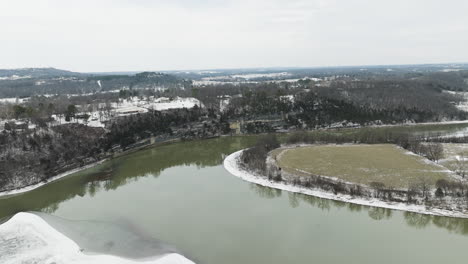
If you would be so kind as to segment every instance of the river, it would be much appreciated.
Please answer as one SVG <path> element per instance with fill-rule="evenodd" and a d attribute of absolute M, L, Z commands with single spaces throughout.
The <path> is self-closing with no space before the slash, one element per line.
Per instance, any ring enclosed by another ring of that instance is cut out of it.
<path fill-rule="evenodd" d="M 226 155 L 252 145 L 257 137 L 243 136 L 168 144 L 136 152 L 113 160 L 24 194 L 0 198 L 0 218 L 6 219 L 19 211 L 35 211 L 70 220 L 124 225 L 136 232 L 175 247 L 181 253 L 199 264 L 318 263 L 464 263 L 468 256 L 466 249 L 468 242 L 468 220 L 444 217 L 437 217 L 344 203 L 276 190 L 249 183 L 231 175 L 223 168 L 222 161 Z M 125 255 L 125 249 L 113 248 L 110 253 Z M 167 248 L 158 244 L 157 248 Z"/>

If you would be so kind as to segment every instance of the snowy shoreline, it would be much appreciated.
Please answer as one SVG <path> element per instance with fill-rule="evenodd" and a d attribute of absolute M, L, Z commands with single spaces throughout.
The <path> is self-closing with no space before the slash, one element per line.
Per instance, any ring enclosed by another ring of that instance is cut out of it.
<path fill-rule="evenodd" d="M 0 262 L 5 264 L 24 263 L 30 263 L 83 264 L 134 264 L 138 263 L 145 264 L 195 264 L 180 254 L 172 253 L 144 260 L 133 260 L 111 255 L 100 255 L 96 254 L 90 255 L 84 254 L 78 245 L 72 240 L 52 227 L 43 219 L 35 214 L 27 213 L 18 213 L 9 220 L 0 226 Z"/>
<path fill-rule="evenodd" d="M 25 187 L 21 187 L 16 189 L 5 191 L 1 191 L 0 194 L 0 199 L 5 196 L 15 195 L 24 193 L 30 191 L 34 190 L 43 186 L 54 182 L 70 175 L 81 171 L 87 169 L 91 168 L 103 163 L 109 159 L 107 158 L 87 165 L 70 170 L 59 174 L 48 179 L 47 181 L 43 182 L 43 181 L 36 184 L 30 185 Z"/>
<path fill-rule="evenodd" d="M 459 212 L 432 208 L 428 209 L 422 205 L 411 205 L 403 203 L 387 202 L 376 199 L 370 199 L 353 197 L 349 195 L 337 195 L 318 189 L 307 188 L 299 186 L 295 186 L 281 182 L 276 182 L 268 180 L 267 178 L 257 174 L 245 170 L 239 166 L 239 159 L 241 154 L 244 150 L 235 152 L 226 157 L 223 163 L 225 169 L 230 173 L 246 181 L 268 187 L 282 190 L 296 193 L 300 193 L 326 199 L 339 201 L 367 206 L 377 207 L 395 210 L 405 211 L 429 215 L 463 218 L 468 218 L 468 214 Z"/>

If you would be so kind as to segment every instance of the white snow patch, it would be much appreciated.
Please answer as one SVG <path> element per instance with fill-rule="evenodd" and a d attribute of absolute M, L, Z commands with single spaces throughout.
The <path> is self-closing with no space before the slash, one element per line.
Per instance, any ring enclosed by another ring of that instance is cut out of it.
<path fill-rule="evenodd" d="M 291 75 L 291 73 L 285 72 L 280 72 L 278 73 L 261 73 L 243 74 L 232 75 L 229 77 L 236 78 L 241 78 L 249 80 L 249 79 L 262 78 L 275 78 L 289 76 Z M 224 78 L 227 76 L 222 76 L 220 78 Z"/>
<path fill-rule="evenodd" d="M 192 108 L 196 105 L 200 107 L 203 107 L 202 103 L 197 99 L 188 97 L 190 98 L 175 97 L 175 98 L 171 100 L 170 98 L 161 97 L 156 99 L 152 102 L 142 105 L 142 107 L 149 109 L 160 111 L 172 109 L 183 108 Z"/>
<path fill-rule="evenodd" d="M 454 91 L 444 90 L 443 92 L 453 95 L 457 96 L 458 97 L 463 99 L 463 101 L 462 101 L 457 104 L 456 105 L 457 108 L 462 111 L 468 112 L 468 92 L 458 92 Z"/>
<path fill-rule="evenodd" d="M 149 111 L 147 109 L 135 106 L 123 106 L 125 107 L 120 107 L 116 109 L 115 108 L 115 113 L 119 115 L 119 116 L 135 114 L 140 113 L 145 113 Z"/>
<path fill-rule="evenodd" d="M 266 81 L 268 82 L 279 83 L 284 82 L 293 83 L 297 82 L 301 80 L 310 80 L 316 82 L 322 81 L 322 80 L 318 78 L 314 78 L 307 77 L 303 78 L 289 79 L 276 80 Z"/>
<path fill-rule="evenodd" d="M 281 99 L 285 101 L 288 101 L 293 103 L 295 101 L 294 99 L 294 95 L 283 95 L 285 96 L 280 96 L 280 100 Z"/>
<path fill-rule="evenodd" d="M 464 70 L 462 69 L 444 69 L 439 71 L 443 72 L 456 72 Z"/>
<path fill-rule="evenodd" d="M 55 121 L 50 122 L 50 126 L 54 126 L 66 124 L 84 124 L 90 127 L 100 127 L 104 128 L 105 126 L 106 125 L 102 122 L 109 120 L 110 117 L 103 111 L 96 111 L 92 112 L 88 112 L 78 113 L 78 115 L 83 114 L 89 114 L 90 116 L 88 120 L 76 118 L 71 118 L 70 121 L 66 121 L 65 116 L 61 115 L 62 116 L 52 115 L 53 120 Z"/>
<path fill-rule="evenodd" d="M 268 83 L 279 83 L 284 82 L 293 83 L 297 82 L 301 80 L 311 80 L 317 82 L 324 81 L 319 78 L 310 77 L 298 78 L 286 78 L 292 76 L 292 74 L 285 72 L 281 73 L 249 74 L 242 74 L 221 76 L 211 77 L 206 77 L 199 80 L 192 81 L 194 86 L 219 85 L 227 84 L 236 85 L 245 84 Z"/>
<path fill-rule="evenodd" d="M 193 264 L 195 263 L 178 254 L 173 253 L 152 259 L 144 260 L 134 260 L 108 255 L 87 255 L 81 252 L 80 247 L 73 241 L 53 228 L 44 220 L 39 216 L 29 213 L 18 213 L 5 223 L 0 226 L 0 263 L 7 264 L 26 263 L 47 264 L 51 263 L 60 264 L 131 264 L 139 263 L 144 264 Z"/>
<path fill-rule="evenodd" d="M 10 75 L 12 76 L 0 77 L 0 80 L 12 80 L 27 79 L 31 78 L 31 76 L 29 75 L 22 76 L 14 75 Z"/>
<path fill-rule="evenodd" d="M 29 99 L 30 98 L 0 98 L 0 103 L 6 103 L 19 104 L 23 103 Z"/>
<path fill-rule="evenodd" d="M 217 98 L 221 99 L 220 100 L 220 111 L 223 112 L 227 109 L 231 100 L 231 96 L 222 96 Z"/>

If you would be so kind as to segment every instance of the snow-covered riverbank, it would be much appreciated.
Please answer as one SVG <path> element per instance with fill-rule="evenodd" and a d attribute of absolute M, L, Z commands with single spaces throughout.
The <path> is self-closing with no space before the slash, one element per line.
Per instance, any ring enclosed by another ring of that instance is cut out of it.
<path fill-rule="evenodd" d="M 145 264 L 195 264 L 181 255 L 173 253 L 145 260 L 134 260 L 108 255 L 88 255 L 84 254 L 76 243 L 50 226 L 47 222 L 37 215 L 29 213 L 18 213 L 5 223 L 0 226 L 0 263 L 5 264 L 27 263 L 48 264 L 46 263 L 67 264 L 134 264 L 138 263 Z"/>
<path fill-rule="evenodd" d="M 460 212 L 430 208 L 420 205 L 412 205 L 404 203 L 387 202 L 376 199 L 369 199 L 353 197 L 349 195 L 343 195 L 326 192 L 319 189 L 314 189 L 291 185 L 283 182 L 276 182 L 268 180 L 268 178 L 255 174 L 240 167 L 239 160 L 241 154 L 244 150 L 240 150 L 231 154 L 225 158 L 223 164 L 226 170 L 235 176 L 240 178 L 246 181 L 264 186 L 291 192 L 300 193 L 326 199 L 341 201 L 351 203 L 368 206 L 378 207 L 396 210 L 406 211 L 431 215 L 455 217 L 462 218 L 468 218 L 468 214 Z"/>
<path fill-rule="evenodd" d="M 5 196 L 14 195 L 24 193 L 41 187 L 45 185 L 53 182 L 63 178 L 70 175 L 86 169 L 91 168 L 100 164 L 106 161 L 107 161 L 107 159 L 103 159 L 103 160 L 90 164 L 74 169 L 65 172 L 57 175 L 48 179 L 47 181 L 43 181 L 36 184 L 11 190 L 0 192 L 0 197 Z"/>

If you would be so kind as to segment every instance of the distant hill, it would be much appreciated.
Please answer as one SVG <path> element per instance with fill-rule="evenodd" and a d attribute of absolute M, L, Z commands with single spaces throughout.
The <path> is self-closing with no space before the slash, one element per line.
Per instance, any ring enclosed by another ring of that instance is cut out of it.
<path fill-rule="evenodd" d="M 26 68 L 24 69 L 0 69 L 0 98 L 23 97 L 27 97 L 35 95 L 56 94 L 81 94 L 111 91 L 126 89 L 145 90 L 162 91 L 174 89 L 185 89 L 191 87 L 191 82 L 192 81 L 169 74 L 153 72 L 144 72 L 135 74 L 105 75 L 85 73 L 79 73 L 51 68 Z"/>
<path fill-rule="evenodd" d="M 82 74 L 74 72 L 52 68 L 20 68 L 18 69 L 0 69 L 0 77 L 6 78 L 10 77 L 14 78 L 23 77 L 21 78 L 28 77 L 32 78 L 47 77 L 71 76 L 78 76 Z"/>

